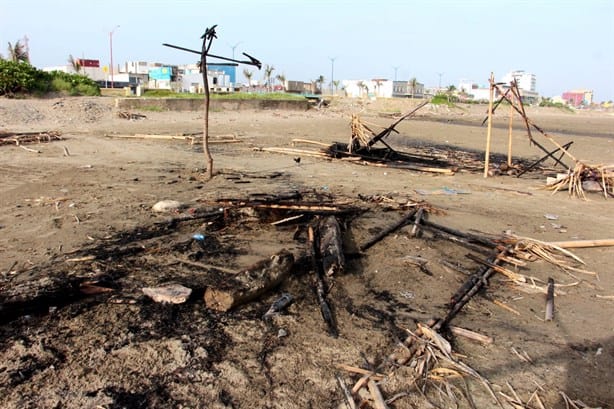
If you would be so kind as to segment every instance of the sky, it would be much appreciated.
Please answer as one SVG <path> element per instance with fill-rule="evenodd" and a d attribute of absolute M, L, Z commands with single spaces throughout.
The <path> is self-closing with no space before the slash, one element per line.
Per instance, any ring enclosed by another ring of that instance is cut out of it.
<path fill-rule="evenodd" d="M 498 80 L 511 70 L 523 70 L 536 75 L 538 93 L 551 97 L 572 89 L 593 89 L 595 101 L 614 100 L 614 0 L 404 0 L 306 0 L 266 0 L 262 1 L 220 0 L 107 0 L 103 1 L 81 0 L 0 0 L 0 54 L 6 55 L 7 45 L 27 36 L 32 64 L 38 67 L 65 65 L 70 54 L 77 58 L 98 59 L 104 66 L 110 63 L 111 38 L 114 65 L 128 61 L 150 61 L 171 64 L 194 63 L 199 56 L 165 47 L 161 43 L 169 43 L 197 50 L 201 48 L 201 36 L 207 27 L 217 24 L 218 38 L 214 42 L 210 53 L 231 57 L 246 52 L 274 68 L 273 75 L 284 74 L 287 80 L 310 81 L 322 75 L 326 81 L 350 79 L 361 80 L 380 78 L 407 80 L 414 77 L 427 86 L 457 86 L 462 78 L 486 85 L 492 71 Z M 263 79 L 262 70 L 254 74 L 253 79 Z"/>

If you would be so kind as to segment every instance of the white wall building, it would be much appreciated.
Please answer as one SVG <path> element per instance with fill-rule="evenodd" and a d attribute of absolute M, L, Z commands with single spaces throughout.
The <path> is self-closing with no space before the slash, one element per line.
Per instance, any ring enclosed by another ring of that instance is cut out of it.
<path fill-rule="evenodd" d="M 391 98 L 393 94 L 393 81 L 384 79 L 375 79 L 371 80 L 342 80 L 342 86 L 345 92 L 348 97 Z"/>
<path fill-rule="evenodd" d="M 488 101 L 490 97 L 490 90 L 489 86 L 482 86 L 470 80 L 462 79 L 459 83 L 458 88 L 458 92 L 464 93 L 468 95 L 470 100 L 479 101 Z"/>
<path fill-rule="evenodd" d="M 521 90 L 536 92 L 536 75 L 520 70 L 515 70 L 517 71 L 512 71 L 506 74 L 501 78 L 501 82 L 508 84 L 515 80 L 517 81 L 518 87 Z"/>

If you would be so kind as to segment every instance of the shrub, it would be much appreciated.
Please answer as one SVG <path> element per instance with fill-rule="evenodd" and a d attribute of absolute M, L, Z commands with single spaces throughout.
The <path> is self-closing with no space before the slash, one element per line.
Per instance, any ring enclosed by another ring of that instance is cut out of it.
<path fill-rule="evenodd" d="M 0 96 L 4 95 L 11 96 L 18 94 L 44 94 L 48 92 L 62 92 L 71 95 L 100 95 L 100 88 L 94 81 L 84 76 L 76 74 L 71 74 L 57 71 L 47 72 L 40 70 L 25 62 L 16 62 L 0 59 Z"/>
<path fill-rule="evenodd" d="M 20 93 L 27 93 L 33 91 L 37 85 L 40 86 L 42 85 L 39 80 L 41 76 L 37 72 L 38 70 L 27 63 L 23 62 L 15 62 L 7 60 L 0 60 L 0 95 L 7 95 L 11 96 Z"/>

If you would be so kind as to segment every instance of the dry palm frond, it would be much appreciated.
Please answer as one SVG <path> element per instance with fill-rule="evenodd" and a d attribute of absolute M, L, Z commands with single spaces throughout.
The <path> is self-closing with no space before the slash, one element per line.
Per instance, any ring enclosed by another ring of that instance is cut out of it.
<path fill-rule="evenodd" d="M 594 408 L 590 407 L 581 401 L 579 400 L 573 400 L 563 392 L 559 391 L 560 395 L 562 396 L 566 406 L 566 408 L 575 409 L 600 409 L 598 408 Z"/>
<path fill-rule="evenodd" d="M 573 253 L 559 246 L 553 244 L 530 238 L 511 235 L 507 238 L 514 246 L 513 252 L 516 257 L 523 257 L 529 260 L 541 259 L 559 267 L 567 271 L 572 271 L 596 276 L 597 273 L 581 269 L 576 265 L 583 265 L 586 263 Z"/>
<path fill-rule="evenodd" d="M 352 114 L 350 126 L 351 128 L 351 132 L 350 143 L 347 145 L 351 153 L 354 147 L 367 146 L 369 142 L 371 133 L 367 127 L 356 114 Z"/>
<path fill-rule="evenodd" d="M 583 186 L 583 182 L 588 181 L 593 181 L 598 183 L 606 198 L 611 195 L 614 195 L 614 165 L 590 165 L 577 161 L 574 169 L 569 171 L 568 174 L 558 179 L 553 183 L 546 186 L 546 188 L 551 190 L 555 193 L 560 190 L 565 189 L 569 191 L 570 196 L 575 196 L 581 198 L 586 199 L 585 191 Z"/>
<path fill-rule="evenodd" d="M 469 376 L 478 380 L 482 383 L 496 401 L 501 406 L 489 382 L 476 371 L 453 356 L 451 344 L 440 334 L 430 326 L 418 324 L 418 329 L 414 332 L 406 330 L 409 335 L 403 343 L 402 350 L 393 356 L 396 363 L 410 368 L 412 373 L 408 380 L 409 384 L 414 386 L 422 392 L 426 392 L 427 386 L 434 386 L 439 392 L 440 399 L 446 397 L 452 403 L 456 405 L 459 396 L 464 396 L 471 403 L 471 397 L 464 394 L 451 382 Z"/>

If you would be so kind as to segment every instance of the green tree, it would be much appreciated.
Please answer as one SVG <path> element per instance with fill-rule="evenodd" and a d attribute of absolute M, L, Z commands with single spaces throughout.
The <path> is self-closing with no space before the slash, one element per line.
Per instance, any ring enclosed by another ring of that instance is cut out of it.
<path fill-rule="evenodd" d="M 76 73 L 80 73 L 82 67 L 79 60 L 74 58 L 72 55 L 69 55 L 68 62 Z"/>
<path fill-rule="evenodd" d="M 13 46 L 9 41 L 8 44 L 8 60 L 15 62 L 23 62 L 28 63 L 30 62 L 28 53 L 25 47 L 19 39 Z"/>
<path fill-rule="evenodd" d="M 286 90 L 286 78 L 284 74 L 283 73 L 278 75 L 277 74 L 276 78 L 281 84 L 285 93 Z"/>
<path fill-rule="evenodd" d="M 254 73 L 248 70 L 249 69 L 244 69 L 243 71 L 243 75 L 244 75 L 248 82 L 248 90 L 251 89 L 251 81 L 253 74 Z"/>

